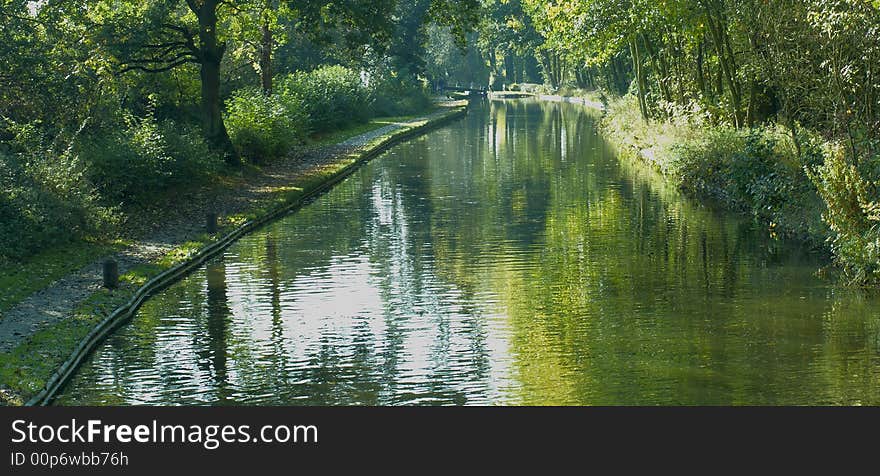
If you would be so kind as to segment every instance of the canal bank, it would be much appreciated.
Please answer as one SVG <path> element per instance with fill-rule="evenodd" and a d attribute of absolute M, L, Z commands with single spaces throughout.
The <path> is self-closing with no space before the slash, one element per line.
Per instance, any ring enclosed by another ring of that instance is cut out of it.
<path fill-rule="evenodd" d="M 821 215 L 827 207 L 818 194 L 812 179 L 808 170 L 821 164 L 822 142 L 804 131 L 801 144 L 795 144 L 789 131 L 773 126 L 761 126 L 746 130 L 708 125 L 706 117 L 684 111 L 671 112 L 666 118 L 657 118 L 649 122 L 644 121 L 632 96 L 606 98 L 603 93 L 592 97 L 537 94 L 529 95 L 541 101 L 581 104 L 604 114 L 599 126 L 605 137 L 622 159 L 640 161 L 660 173 L 669 182 L 689 195 L 711 206 L 724 208 L 752 217 L 764 226 L 768 235 L 774 237 L 785 236 L 801 240 L 823 255 L 831 256 L 829 237 L 833 234 Z"/>
<path fill-rule="evenodd" d="M 251 230 L 302 205 L 331 187 L 358 167 L 391 145 L 463 116 L 467 110 L 463 103 L 449 103 L 428 116 L 389 125 L 334 144 L 326 145 L 262 173 L 260 181 L 254 184 L 241 184 L 238 196 L 216 198 L 226 212 L 220 216 L 217 233 L 204 233 L 204 211 L 197 211 L 183 230 L 173 230 L 156 239 L 128 246 L 140 252 L 114 256 L 123 268 L 118 287 L 112 291 L 100 288 L 100 261 L 58 281 L 4 314 L 1 322 L 4 348 L 0 358 L 0 402 L 7 404 L 43 404 L 49 401 L 88 352 L 126 318 L 152 293 L 179 278 L 198 263 L 205 260 Z M 217 210 L 218 204 L 207 203 L 205 210 Z"/>
<path fill-rule="evenodd" d="M 642 120 L 635 99 L 629 95 L 610 100 L 601 127 L 608 140 L 614 144 L 621 156 L 642 161 L 655 169 L 687 194 L 700 200 L 750 216 L 762 225 L 770 236 L 786 236 L 804 241 L 821 253 L 828 255 L 831 231 L 821 215 L 827 209 L 814 182 L 821 179 L 819 169 L 825 159 L 822 141 L 804 131 L 799 131 L 801 143 L 793 142 L 791 133 L 779 126 L 767 125 L 738 129 L 731 126 L 711 124 L 706 114 L 687 111 L 672 111 L 666 116 L 647 122 Z"/>

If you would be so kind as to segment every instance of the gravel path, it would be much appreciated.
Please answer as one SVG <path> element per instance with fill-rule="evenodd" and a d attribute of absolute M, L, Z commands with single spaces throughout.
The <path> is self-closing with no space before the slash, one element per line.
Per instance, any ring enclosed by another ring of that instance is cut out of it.
<path fill-rule="evenodd" d="M 111 257 L 118 261 L 120 274 L 136 266 L 155 261 L 177 246 L 195 238 L 204 232 L 204 218 L 209 211 L 216 211 L 222 216 L 245 212 L 256 202 L 269 198 L 276 188 L 289 184 L 305 172 L 328 162 L 333 158 L 356 151 L 381 136 L 402 127 L 407 123 L 395 123 L 365 133 L 332 145 L 306 148 L 286 159 L 270 165 L 251 175 L 238 187 L 217 190 L 207 187 L 186 191 L 175 197 L 174 204 L 159 203 L 139 214 L 141 218 L 130 219 L 126 225 L 130 229 L 141 230 L 131 246 L 115 254 L 101 258 L 36 292 L 4 313 L 0 321 L 0 352 L 9 352 L 25 339 L 43 327 L 71 316 L 78 306 L 101 287 L 103 261 Z M 416 122 L 441 115 L 444 111 L 411 121 Z"/>

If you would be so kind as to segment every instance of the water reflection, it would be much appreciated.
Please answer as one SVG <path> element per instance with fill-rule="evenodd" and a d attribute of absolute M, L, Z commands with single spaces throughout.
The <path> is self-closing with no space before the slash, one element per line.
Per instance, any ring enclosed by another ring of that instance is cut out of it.
<path fill-rule="evenodd" d="M 59 402 L 69 404 L 880 404 L 880 300 L 856 291 L 838 289 L 812 276 L 822 262 L 795 244 L 771 239 L 747 220 L 721 214 L 690 201 L 639 164 L 616 159 L 596 133 L 595 118 L 576 105 L 511 101 L 487 103 L 471 111 L 465 120 L 390 150 L 308 207 L 243 239 L 218 259 L 146 304 L 134 321 L 109 340 L 82 369 Z"/>

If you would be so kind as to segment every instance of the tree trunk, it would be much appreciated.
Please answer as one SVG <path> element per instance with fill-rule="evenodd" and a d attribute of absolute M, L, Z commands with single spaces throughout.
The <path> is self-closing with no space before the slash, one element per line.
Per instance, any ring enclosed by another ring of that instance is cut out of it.
<path fill-rule="evenodd" d="M 266 20 L 261 27 L 262 35 L 260 49 L 259 63 L 261 79 L 261 83 L 264 94 L 269 95 L 273 92 L 272 50 L 274 42 L 273 33 L 268 22 Z"/>
<path fill-rule="evenodd" d="M 503 54 L 503 60 L 502 62 L 504 71 L 503 74 L 504 82 L 509 84 L 510 83 L 515 82 L 516 59 L 514 55 L 508 51 Z"/>
<path fill-rule="evenodd" d="M 749 102 L 747 107 L 746 124 L 749 127 L 753 127 L 758 120 L 757 116 L 758 86 L 757 79 L 754 74 L 754 73 L 750 74 L 749 95 Z M 752 32 L 749 36 L 749 43 L 755 55 L 760 55 L 757 32 Z"/>
<path fill-rule="evenodd" d="M 558 53 L 553 52 L 549 54 L 549 72 L 552 88 L 557 89 L 562 86 L 563 72 L 563 66 L 561 58 Z"/>
<path fill-rule="evenodd" d="M 615 82 L 616 91 L 621 95 L 627 92 L 629 85 L 627 79 L 626 61 L 623 58 L 615 57 L 612 64 Z"/>
<path fill-rule="evenodd" d="M 203 132 L 209 144 L 225 153 L 226 162 L 231 165 L 240 165 L 240 159 L 235 151 L 227 132 L 222 116 L 222 108 L 220 92 L 220 73 L 222 60 L 226 46 L 218 43 L 216 30 L 217 24 L 216 8 L 219 0 L 206 0 L 200 4 L 189 2 L 199 21 L 201 97 L 202 101 L 202 114 Z"/>
<path fill-rule="evenodd" d="M 697 46 L 696 69 L 697 74 L 696 76 L 698 89 L 702 97 L 706 97 L 706 84 L 704 75 L 703 70 L 704 56 L 703 47 L 703 42 L 699 41 Z"/>
<path fill-rule="evenodd" d="M 487 60 L 489 64 L 489 76 L 488 85 L 491 87 L 498 79 L 501 75 L 499 70 L 497 56 L 497 52 L 493 50 L 489 51 L 485 58 L 481 58 L 481 60 Z"/>
<path fill-rule="evenodd" d="M 740 117 L 741 111 L 741 97 L 739 85 L 736 78 L 737 72 L 734 53 L 730 45 L 727 33 L 727 27 L 724 19 L 723 12 L 717 12 L 717 18 L 713 13 L 712 9 L 707 2 L 703 2 L 704 6 L 708 25 L 718 57 L 723 78 L 726 80 L 731 99 L 731 113 L 735 128 L 740 128 L 742 122 Z"/>
<path fill-rule="evenodd" d="M 753 78 L 750 82 L 749 99 L 749 103 L 747 107 L 747 110 L 745 122 L 747 127 L 753 127 L 757 121 L 756 116 L 755 118 L 757 112 L 756 108 L 758 87 L 756 82 Z"/>
<path fill-rule="evenodd" d="M 667 84 L 668 72 L 664 62 L 662 62 L 659 54 L 647 37 L 642 36 L 646 51 L 648 54 L 657 79 L 657 83 L 665 101 L 672 102 L 671 94 Z"/>
<path fill-rule="evenodd" d="M 789 130 L 791 136 L 796 149 L 797 155 L 800 160 L 803 156 L 802 151 L 802 147 L 799 134 L 798 135 L 797 127 L 790 110 L 789 111 L 788 102 L 786 98 L 784 107 L 785 121 L 786 125 Z"/>
<path fill-rule="evenodd" d="M 641 114 L 644 120 L 648 123 L 649 119 L 647 108 L 647 105 L 645 97 L 645 83 L 643 79 L 644 76 L 637 38 L 630 39 L 630 48 L 633 61 L 633 65 L 636 77 L 638 100 Z"/>
<path fill-rule="evenodd" d="M 589 70 L 587 66 L 583 65 L 575 68 L 575 79 L 578 87 L 582 89 L 586 89 L 590 87 L 589 74 Z"/>

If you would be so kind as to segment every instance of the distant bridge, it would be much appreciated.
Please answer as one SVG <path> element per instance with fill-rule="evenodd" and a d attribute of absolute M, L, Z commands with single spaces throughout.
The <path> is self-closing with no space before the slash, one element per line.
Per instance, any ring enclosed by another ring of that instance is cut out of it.
<path fill-rule="evenodd" d="M 477 86 L 473 87 L 467 87 L 456 85 L 454 86 L 443 86 L 439 88 L 443 91 L 452 92 L 467 93 L 473 96 L 483 96 L 487 95 L 488 91 L 488 87 L 481 87 Z"/>

